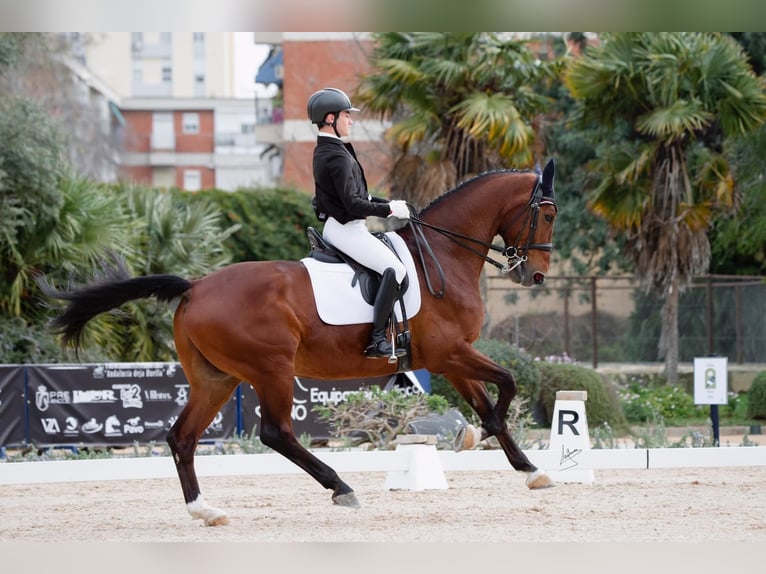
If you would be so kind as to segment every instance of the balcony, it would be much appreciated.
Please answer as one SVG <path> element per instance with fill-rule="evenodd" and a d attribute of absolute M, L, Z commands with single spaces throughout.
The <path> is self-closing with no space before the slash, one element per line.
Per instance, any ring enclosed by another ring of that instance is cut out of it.
<path fill-rule="evenodd" d="M 143 40 L 134 40 L 132 43 L 132 54 L 134 59 L 159 59 L 170 60 L 172 56 L 172 47 L 171 43 L 147 43 Z"/>

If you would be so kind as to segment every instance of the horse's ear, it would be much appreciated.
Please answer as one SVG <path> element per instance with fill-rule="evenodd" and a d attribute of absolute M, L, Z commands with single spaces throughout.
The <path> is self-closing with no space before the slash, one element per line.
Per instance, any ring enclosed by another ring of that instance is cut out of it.
<path fill-rule="evenodd" d="M 553 197 L 554 195 L 555 164 L 553 157 L 551 158 L 546 165 L 543 171 L 542 178 L 543 195 Z"/>

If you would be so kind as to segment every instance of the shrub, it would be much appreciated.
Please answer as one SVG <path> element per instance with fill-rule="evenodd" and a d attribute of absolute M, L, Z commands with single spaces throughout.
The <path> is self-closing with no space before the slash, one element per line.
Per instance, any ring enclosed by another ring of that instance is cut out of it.
<path fill-rule="evenodd" d="M 748 401 L 748 417 L 755 419 L 766 419 L 766 371 L 762 371 L 756 375 L 747 393 Z"/>
<path fill-rule="evenodd" d="M 634 381 L 620 392 L 624 412 L 627 419 L 630 423 L 645 423 L 660 417 L 669 424 L 678 423 L 685 423 L 691 420 L 705 420 L 708 412 L 704 406 L 695 405 L 693 396 L 680 386 L 664 384 L 655 384 L 643 385 Z"/>
<path fill-rule="evenodd" d="M 533 405 L 537 403 L 540 389 L 540 375 L 535 361 L 527 352 L 507 342 L 495 339 L 479 339 L 474 344 L 475 348 L 503 367 L 508 368 L 513 374 L 519 389 L 517 395 L 520 400 L 525 400 L 528 405 Z M 431 385 L 432 393 L 445 397 L 449 403 L 457 408 L 468 418 L 476 414 L 443 375 L 434 374 L 431 379 Z M 490 394 L 493 398 L 497 397 L 497 386 L 489 383 L 487 386 Z"/>
<path fill-rule="evenodd" d="M 397 435 L 407 433 L 410 423 L 432 414 L 441 414 L 447 410 L 446 400 L 442 397 L 423 394 L 406 394 L 396 390 L 385 391 L 373 385 L 370 390 L 348 393 L 343 401 L 314 407 L 319 420 L 327 422 L 333 436 L 358 444 L 369 442 L 374 449 L 394 449 Z"/>
<path fill-rule="evenodd" d="M 232 254 L 233 261 L 264 260 L 297 260 L 307 255 L 309 250 L 309 244 L 306 235 L 306 227 L 311 226 L 321 229 L 321 225 L 317 219 L 311 206 L 312 195 L 293 189 L 243 189 L 232 192 L 217 190 L 206 190 L 193 195 L 193 199 L 214 203 L 230 225 L 241 225 L 240 229 L 226 240 L 226 246 Z"/>
<path fill-rule="evenodd" d="M 541 377 L 541 389 L 539 399 L 541 403 L 541 411 L 545 413 L 546 425 L 550 425 L 552 419 L 555 402 L 556 392 L 560 390 L 585 390 L 588 394 L 585 404 L 589 427 L 598 427 L 605 423 L 614 429 L 626 429 L 627 423 L 616 388 L 602 376 L 592 369 L 573 364 L 567 364 L 539 362 L 538 367 Z"/>

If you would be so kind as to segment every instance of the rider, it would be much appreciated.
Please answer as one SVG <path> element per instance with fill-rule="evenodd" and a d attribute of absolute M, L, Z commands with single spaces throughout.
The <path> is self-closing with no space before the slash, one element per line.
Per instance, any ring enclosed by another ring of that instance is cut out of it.
<path fill-rule="evenodd" d="M 353 120 L 350 112 L 360 111 L 352 105 L 349 98 L 343 91 L 333 88 L 326 88 L 313 93 L 308 100 L 307 111 L 309 120 L 318 127 L 317 143 L 313 155 L 313 173 L 315 184 L 314 208 L 319 219 L 325 222 L 323 236 L 328 242 L 362 264 L 380 274 L 381 281 L 373 306 L 373 324 L 369 342 L 363 353 L 369 358 L 381 358 L 405 355 L 403 348 L 394 350 L 386 338 L 386 326 L 401 284 L 406 274 L 405 267 L 395 254 L 369 232 L 366 223 L 367 216 L 410 218 L 409 209 L 405 201 L 374 197 L 369 194 L 363 169 L 351 144 L 341 140 L 349 136 Z"/>

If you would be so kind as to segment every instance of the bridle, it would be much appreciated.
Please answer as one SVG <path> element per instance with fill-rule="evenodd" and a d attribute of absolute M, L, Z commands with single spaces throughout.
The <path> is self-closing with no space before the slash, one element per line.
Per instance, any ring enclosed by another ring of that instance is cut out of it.
<path fill-rule="evenodd" d="M 551 252 L 553 248 L 553 243 L 535 243 L 534 239 L 537 228 L 540 210 L 543 205 L 551 205 L 558 211 L 553 196 L 552 189 L 546 189 L 539 175 L 525 210 L 519 213 L 509 222 L 502 227 L 499 234 L 504 237 L 504 231 L 516 223 L 523 215 L 525 219 L 513 244 L 501 246 L 487 242 L 428 223 L 414 215 L 410 216 L 410 225 L 428 289 L 433 296 L 440 298 L 444 297 L 445 280 L 443 270 L 424 235 L 422 227 L 428 227 L 482 258 L 505 274 L 509 273 L 528 259 L 528 252 L 533 249 Z M 424 248 L 435 264 L 441 284 L 440 290 L 434 290 L 425 262 Z M 465 242 L 470 242 L 499 253 L 506 257 L 507 263 L 501 263 Z M 521 245 L 521 238 L 523 231 L 528 228 L 526 244 Z"/>

